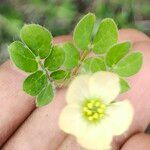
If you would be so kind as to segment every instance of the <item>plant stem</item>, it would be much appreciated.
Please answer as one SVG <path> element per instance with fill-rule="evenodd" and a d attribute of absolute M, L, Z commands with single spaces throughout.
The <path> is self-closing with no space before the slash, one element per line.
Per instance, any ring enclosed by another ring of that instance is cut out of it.
<path fill-rule="evenodd" d="M 81 55 L 81 58 L 79 63 L 77 67 L 72 71 L 70 80 L 69 81 L 75 76 L 77 75 L 80 68 L 83 62 L 87 56 L 90 52 L 92 50 L 86 50 L 88 51 L 84 51 Z M 50 83 L 54 82 L 50 77 L 48 70 L 44 67 L 44 65 L 40 59 L 41 58 L 37 58 L 38 63 L 41 68 L 45 73 Z M 66 77 L 65 77 L 62 84 L 58 87 L 60 88 L 63 87 L 66 80 Z"/>
<path fill-rule="evenodd" d="M 90 52 L 90 50 L 83 52 L 81 55 L 80 63 L 79 64 L 72 72 L 70 76 L 70 79 L 68 80 L 66 86 L 72 79 L 73 77 L 77 75 L 80 68 L 82 64 L 82 63 Z M 59 87 L 60 88 L 61 88 L 66 85 L 63 84 L 65 84 L 66 79 L 65 77 L 62 83 Z"/>
<path fill-rule="evenodd" d="M 83 52 L 81 58 L 79 65 L 73 70 L 72 75 L 73 76 L 77 75 L 80 68 L 83 62 L 87 56 L 90 52 L 90 50 Z"/>
<path fill-rule="evenodd" d="M 53 82 L 50 77 L 49 74 L 48 70 L 45 68 L 43 64 L 40 60 L 39 58 L 38 61 L 38 62 L 41 68 L 45 73 L 49 81 L 49 82 Z"/>

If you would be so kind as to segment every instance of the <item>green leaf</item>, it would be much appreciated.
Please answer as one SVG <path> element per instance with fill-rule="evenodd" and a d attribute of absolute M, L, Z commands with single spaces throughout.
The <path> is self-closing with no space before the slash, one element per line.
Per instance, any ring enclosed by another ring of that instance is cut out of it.
<path fill-rule="evenodd" d="M 69 72 L 67 72 L 63 70 L 57 70 L 59 71 L 55 71 L 51 73 L 50 77 L 55 80 L 60 80 L 65 78 L 69 76 Z"/>
<path fill-rule="evenodd" d="M 46 105 L 52 101 L 54 96 L 54 91 L 52 86 L 49 82 L 49 84 L 47 84 L 39 94 L 37 97 L 36 102 L 36 106 L 38 106 L 38 107 Z"/>
<path fill-rule="evenodd" d="M 37 71 L 38 67 L 38 65 L 36 61 L 36 59 L 34 55 L 28 48 L 23 45 L 24 44 L 18 41 L 16 41 L 11 44 L 10 45 L 8 49 L 10 54 L 10 57 L 16 66 L 22 70 L 26 72 L 33 72 Z"/>
<path fill-rule="evenodd" d="M 142 53 L 138 52 L 133 52 L 135 53 L 132 53 L 123 59 L 113 68 L 114 72 L 118 73 L 119 75 L 123 77 L 127 77 L 131 76 L 135 74 L 141 69 L 142 63 Z"/>
<path fill-rule="evenodd" d="M 89 13 L 83 17 L 76 26 L 73 34 L 73 39 L 77 47 L 84 51 L 84 50 L 88 50 L 88 47 L 90 43 L 91 39 L 91 37 L 95 21 L 95 15 L 91 13 Z"/>
<path fill-rule="evenodd" d="M 130 90 L 130 84 L 129 86 L 128 82 L 121 78 L 120 80 L 121 92 L 122 93 L 126 92 Z"/>
<path fill-rule="evenodd" d="M 102 21 L 100 24 L 97 32 L 93 42 L 93 50 L 95 53 L 99 53 L 100 54 L 104 53 L 113 45 L 117 43 L 118 37 L 118 31 L 117 26 L 113 20 L 114 19 L 107 18 L 103 20 Z"/>
<path fill-rule="evenodd" d="M 24 25 L 22 29 L 21 28 L 21 33 L 20 33 L 22 41 L 29 47 L 36 56 L 40 56 L 40 58 L 45 58 L 50 54 L 51 48 L 51 44 L 52 36 L 50 32 L 45 28 L 39 25 L 35 24 L 27 24 L 29 25 Z"/>
<path fill-rule="evenodd" d="M 34 96 L 38 95 L 45 86 L 47 83 L 47 78 L 45 74 L 41 71 L 38 71 L 28 76 L 25 80 L 23 84 L 23 90 L 30 95 Z"/>
<path fill-rule="evenodd" d="M 65 52 L 65 57 L 64 66 L 65 68 L 70 70 L 71 69 L 77 66 L 80 58 L 80 55 L 78 51 L 73 44 L 69 43 L 65 43 L 64 45 L 63 43 L 63 48 Z"/>
<path fill-rule="evenodd" d="M 130 42 L 122 42 L 124 43 L 120 43 L 115 45 L 111 47 L 106 55 L 106 64 L 110 67 L 111 67 L 119 62 L 129 51 L 130 46 L 131 46 Z"/>
<path fill-rule="evenodd" d="M 83 67 L 82 65 L 84 72 L 92 72 L 93 73 L 98 71 L 102 71 L 106 70 L 105 64 L 103 59 L 101 58 L 91 58 L 93 57 L 85 59 L 84 63 L 83 61 Z"/>
<path fill-rule="evenodd" d="M 65 60 L 65 53 L 62 47 L 58 46 L 54 46 L 51 52 L 51 53 L 46 59 L 44 63 L 44 66 L 48 68 L 49 71 L 54 71 L 59 69 L 63 64 Z"/>

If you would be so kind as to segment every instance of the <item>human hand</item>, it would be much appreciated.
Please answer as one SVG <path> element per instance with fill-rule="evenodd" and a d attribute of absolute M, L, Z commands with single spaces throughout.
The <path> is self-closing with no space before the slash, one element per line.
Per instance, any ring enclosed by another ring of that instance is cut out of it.
<path fill-rule="evenodd" d="M 46 106 L 39 108 L 35 108 L 35 106 L 33 98 L 25 94 L 22 90 L 22 82 L 26 75 L 19 71 L 8 61 L 0 67 L 0 146 L 2 150 L 68 150 L 80 150 L 84 149 L 80 147 L 72 136 L 66 134 L 59 129 L 58 124 L 58 118 L 60 113 L 62 109 L 65 105 L 65 93 L 66 89 L 58 90 L 53 102 Z M 123 95 L 123 97 L 128 98 L 131 102 L 135 111 L 135 114 L 133 122 L 129 130 L 123 135 L 114 138 L 113 145 L 113 150 L 121 149 L 124 150 L 136 149 L 137 150 L 146 150 L 150 149 L 150 136 L 142 133 L 147 127 L 150 120 L 150 103 L 149 99 L 150 95 L 149 91 L 150 91 L 149 75 L 150 69 L 150 54 L 149 50 L 150 46 L 150 39 L 145 35 L 140 32 L 133 30 L 122 29 L 124 30 L 120 30 L 120 41 L 131 40 L 134 49 L 143 51 L 144 57 L 144 62 L 142 70 L 137 75 L 130 79 L 132 86 L 131 91 Z M 66 41 L 71 40 L 71 36 L 61 37 L 55 38 L 55 42 L 57 43 Z M 140 142 L 140 145 L 137 144 Z"/>

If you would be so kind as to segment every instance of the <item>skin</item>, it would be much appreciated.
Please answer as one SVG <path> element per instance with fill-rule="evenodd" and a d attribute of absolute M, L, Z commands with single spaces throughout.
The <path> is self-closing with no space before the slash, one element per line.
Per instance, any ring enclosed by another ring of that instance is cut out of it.
<path fill-rule="evenodd" d="M 8 60 L 0 68 L 0 148 L 3 150 L 35 150 L 33 149 L 40 150 L 83 150 L 77 143 L 74 137 L 66 134 L 58 128 L 58 121 L 59 115 L 61 111 L 65 105 L 65 95 L 66 89 L 60 89 L 56 91 L 56 95 L 52 103 L 46 106 L 39 108 L 35 108 L 34 99 L 22 91 L 22 82 L 27 75 L 20 71 Z M 143 52 L 144 60 L 143 66 L 141 71 L 136 75 L 129 80 L 133 88 L 129 92 L 118 98 L 118 99 L 122 99 L 127 98 L 130 100 L 135 112 L 134 118 L 131 126 L 127 132 L 122 135 L 118 137 L 114 137 L 112 144 L 114 150 L 129 150 L 133 149 L 140 150 L 150 150 L 150 136 L 143 133 L 149 123 L 150 119 L 150 103 L 149 99 L 150 95 L 149 91 L 150 91 L 149 75 L 150 69 L 150 51 L 149 53 L 150 45 L 150 39 L 144 34 L 138 31 L 130 29 L 123 29 L 119 31 L 119 41 L 131 40 L 135 50 L 140 50 Z M 54 39 L 53 43 L 59 43 L 71 40 L 71 36 L 62 36 Z"/>

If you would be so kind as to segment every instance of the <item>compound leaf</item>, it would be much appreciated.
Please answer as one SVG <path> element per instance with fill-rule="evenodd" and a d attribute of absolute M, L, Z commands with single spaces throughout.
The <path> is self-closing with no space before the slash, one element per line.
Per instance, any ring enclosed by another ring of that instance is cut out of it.
<path fill-rule="evenodd" d="M 23 90 L 30 95 L 34 96 L 38 95 L 45 86 L 47 83 L 47 79 L 46 74 L 43 73 L 43 71 L 38 71 L 28 76 L 24 81 L 23 86 Z"/>
<path fill-rule="evenodd" d="M 117 43 L 118 37 L 118 31 L 117 26 L 113 20 L 114 19 L 107 18 L 103 20 L 102 21 L 100 24 L 97 32 L 93 42 L 93 50 L 96 54 L 97 53 L 101 54 L 106 52 L 112 45 Z"/>
<path fill-rule="evenodd" d="M 111 67 L 119 62 L 129 51 L 130 46 L 131 46 L 130 42 L 122 42 L 124 43 L 120 43 L 115 45 L 110 48 L 106 55 L 106 64 L 110 67 Z"/>
<path fill-rule="evenodd" d="M 63 48 L 65 52 L 65 57 L 64 66 L 65 68 L 70 70 L 71 69 L 77 66 L 80 58 L 80 56 L 79 52 L 72 43 L 65 43 L 64 45 L 63 43 Z"/>
<path fill-rule="evenodd" d="M 20 33 L 22 41 L 29 47 L 36 56 L 40 56 L 40 58 L 45 58 L 50 54 L 51 48 L 51 44 L 52 36 L 50 32 L 45 28 L 39 25 L 35 24 L 27 24 L 29 25 L 24 25 L 23 28 L 22 28 Z"/>
<path fill-rule="evenodd" d="M 60 80 L 65 78 L 69 76 L 69 72 L 62 70 L 59 70 L 52 72 L 50 76 L 52 79 L 56 80 Z"/>
<path fill-rule="evenodd" d="M 128 82 L 125 80 L 121 78 L 120 80 L 121 92 L 122 93 L 126 92 L 130 90 L 130 86 Z"/>
<path fill-rule="evenodd" d="M 91 13 L 89 13 L 83 17 L 76 26 L 73 34 L 73 39 L 77 47 L 84 51 L 87 50 L 88 50 L 88 45 L 90 44 L 91 38 L 92 33 L 95 21 L 95 15 Z"/>
<path fill-rule="evenodd" d="M 38 65 L 36 59 L 34 55 L 28 48 L 23 45 L 24 44 L 18 41 L 16 41 L 11 44 L 10 45 L 8 49 L 10 54 L 10 57 L 16 66 L 22 70 L 26 72 L 33 72 L 37 71 L 38 67 Z"/>
<path fill-rule="evenodd" d="M 65 60 L 65 53 L 62 47 L 61 47 L 57 45 L 58 46 L 54 46 L 52 50 L 50 55 L 45 59 L 44 65 L 47 69 L 48 68 L 49 71 L 54 71 L 59 69 L 63 64 Z"/>
<path fill-rule="evenodd" d="M 52 101 L 54 96 L 54 91 L 52 86 L 50 83 L 46 85 L 42 90 L 37 97 L 36 102 L 36 106 L 40 107 L 41 106 L 45 106 L 46 105 Z"/>
<path fill-rule="evenodd" d="M 119 75 L 123 77 L 127 77 L 131 76 L 135 74 L 141 69 L 142 63 L 142 53 L 138 52 L 133 52 L 135 53 L 132 53 L 119 62 L 116 66 L 113 67 L 113 71 L 119 74 Z"/>
<path fill-rule="evenodd" d="M 85 59 L 84 63 L 83 61 L 83 66 L 82 67 L 84 68 L 81 68 L 85 71 L 83 72 L 92 72 L 93 73 L 98 71 L 102 71 L 106 70 L 106 67 L 103 59 L 101 58 L 91 58 L 93 57 Z"/>

